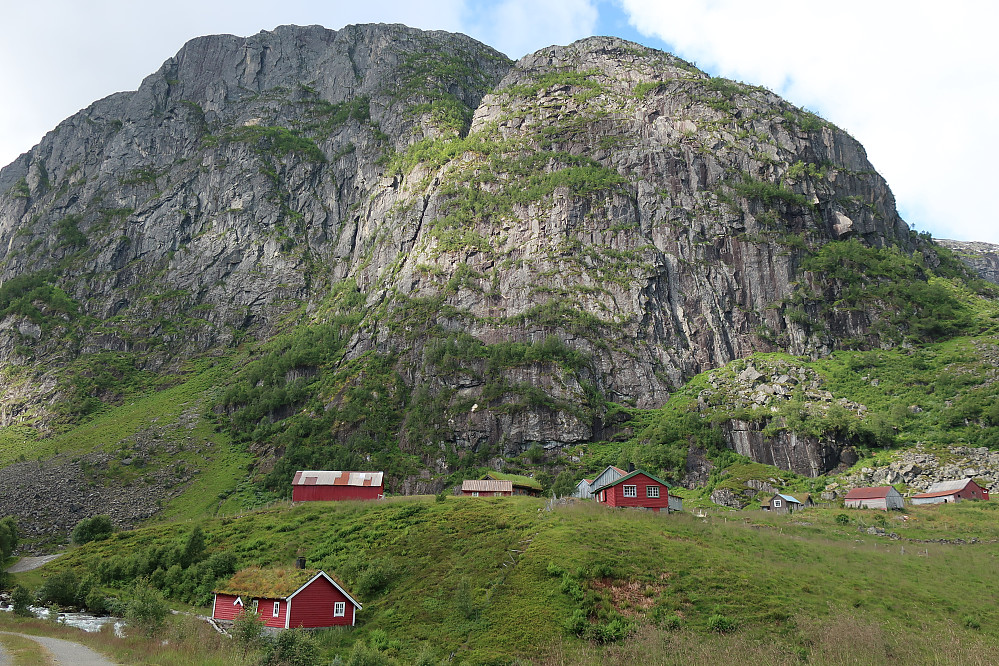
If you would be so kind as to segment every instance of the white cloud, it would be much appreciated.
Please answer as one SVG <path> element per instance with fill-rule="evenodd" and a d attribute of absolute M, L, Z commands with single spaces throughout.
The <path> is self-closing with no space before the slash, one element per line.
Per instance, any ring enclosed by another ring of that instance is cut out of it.
<path fill-rule="evenodd" d="M 984 203 L 994 190 L 990 157 L 999 151 L 999 41 L 995 40 L 991 8 L 972 0 L 887 2 L 851 0 L 823 4 L 784 0 L 707 0 L 619 0 L 637 30 L 672 44 L 678 54 L 715 74 L 769 87 L 793 102 L 812 109 L 851 133 L 866 146 L 872 163 L 890 183 L 903 216 L 918 229 L 942 237 L 999 242 L 999 215 Z"/>
<path fill-rule="evenodd" d="M 535 0 L 501 0 L 497 2 L 470 2 L 464 14 L 465 32 L 515 59 L 542 48 L 555 44 L 563 45 L 592 35 L 598 18 L 598 10 L 591 0 L 549 0 L 542 2 Z"/>

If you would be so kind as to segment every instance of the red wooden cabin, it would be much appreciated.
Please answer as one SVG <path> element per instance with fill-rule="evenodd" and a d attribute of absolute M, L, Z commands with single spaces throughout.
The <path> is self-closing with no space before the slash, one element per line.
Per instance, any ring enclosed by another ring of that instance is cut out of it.
<path fill-rule="evenodd" d="M 355 625 L 355 612 L 362 607 L 341 583 L 322 571 L 301 569 L 273 570 L 251 568 L 240 571 L 215 591 L 212 618 L 232 621 L 245 609 L 255 609 L 267 627 L 282 628 L 313 628 Z"/>
<path fill-rule="evenodd" d="M 296 471 L 293 481 L 292 502 L 313 501 L 365 500 L 379 499 L 384 497 L 383 472 L 333 471 Z"/>
<path fill-rule="evenodd" d="M 668 509 L 668 487 L 665 482 L 641 470 L 635 470 L 611 482 L 593 490 L 593 497 L 599 502 L 615 507 L 636 507 L 647 508 L 657 512 L 663 509 Z"/>

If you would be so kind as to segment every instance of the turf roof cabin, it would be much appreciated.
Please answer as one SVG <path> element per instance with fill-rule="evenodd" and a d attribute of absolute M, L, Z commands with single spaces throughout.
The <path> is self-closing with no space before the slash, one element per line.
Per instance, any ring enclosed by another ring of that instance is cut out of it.
<path fill-rule="evenodd" d="M 512 495 L 541 496 L 543 489 L 541 484 L 533 478 L 520 475 L 495 472 L 491 472 L 482 477 L 483 480 L 510 481 L 512 485 Z"/>
<path fill-rule="evenodd" d="M 866 508 L 886 510 L 891 509 L 902 509 L 904 505 L 904 500 L 901 494 L 894 488 L 889 486 L 881 487 L 864 487 L 851 489 L 844 499 L 845 508 Z"/>
<path fill-rule="evenodd" d="M 477 480 L 465 480 L 462 485 L 461 491 L 463 496 L 480 497 L 504 497 L 513 495 L 513 486 L 511 481 L 505 480 L 479 479 Z"/>
<path fill-rule="evenodd" d="M 384 498 L 383 472 L 333 471 L 297 471 L 292 482 L 292 502 L 311 501 L 373 500 Z"/>
<path fill-rule="evenodd" d="M 297 628 L 317 628 L 355 625 L 355 612 L 362 607 L 340 582 L 322 571 L 303 569 L 267 569 L 249 568 L 238 572 L 228 581 L 216 588 L 213 606 L 213 619 L 232 621 L 245 609 L 252 609 L 259 613 L 266 626 L 280 629 Z"/>
<path fill-rule="evenodd" d="M 593 489 L 594 497 L 597 502 L 616 507 L 646 508 L 656 512 L 665 509 L 669 510 L 669 498 L 668 485 L 663 481 L 646 472 L 639 469 L 629 473 L 607 484 Z"/>

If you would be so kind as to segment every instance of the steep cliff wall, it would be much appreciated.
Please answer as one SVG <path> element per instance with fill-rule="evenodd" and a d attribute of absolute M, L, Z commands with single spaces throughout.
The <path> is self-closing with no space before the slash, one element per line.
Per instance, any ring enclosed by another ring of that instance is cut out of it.
<path fill-rule="evenodd" d="M 134 92 L 111 95 L 68 119 L 0 174 L 0 360 L 9 379 L 0 390 L 3 425 L 75 420 L 194 357 L 270 340 L 256 351 L 262 360 L 237 374 L 218 411 L 232 417 L 236 437 L 257 445 L 272 462 L 284 456 L 293 464 L 333 464 L 342 449 L 393 468 L 400 478 L 540 446 L 552 448 L 602 438 L 617 426 L 607 412 L 613 403 L 655 409 L 694 374 L 762 349 L 821 355 L 841 345 L 890 345 L 877 328 L 893 310 L 881 300 L 834 308 L 851 286 L 848 276 L 830 280 L 809 259 L 833 241 L 922 255 L 910 279 L 926 281 L 936 256 L 898 217 L 890 190 L 852 137 L 764 89 L 710 77 L 676 57 L 615 38 L 597 38 L 544 49 L 515 63 L 469 37 L 390 26 L 356 26 L 335 30 L 285 27 L 248 38 L 217 36 L 194 39 Z M 809 469 L 829 468 L 836 456 L 826 451 L 807 458 Z"/>

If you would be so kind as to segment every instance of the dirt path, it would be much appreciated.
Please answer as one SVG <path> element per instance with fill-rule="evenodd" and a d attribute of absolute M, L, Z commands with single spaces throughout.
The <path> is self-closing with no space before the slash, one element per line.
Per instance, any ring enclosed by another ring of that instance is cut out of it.
<path fill-rule="evenodd" d="M 29 571 L 38 568 L 59 557 L 62 553 L 35 557 L 23 557 L 13 565 L 6 570 L 10 573 L 20 573 Z"/>
<path fill-rule="evenodd" d="M 52 664 L 63 666 L 116 666 L 115 664 L 91 649 L 77 643 L 61 639 L 8 632 L 0 632 L 23 637 L 37 642 L 50 652 L 53 656 Z M 0 654 L 0 665 L 4 664 L 3 658 Z"/>

